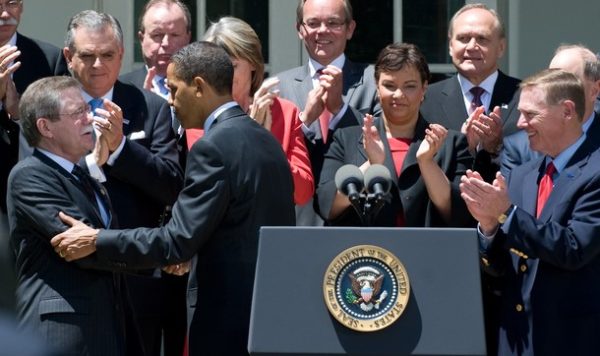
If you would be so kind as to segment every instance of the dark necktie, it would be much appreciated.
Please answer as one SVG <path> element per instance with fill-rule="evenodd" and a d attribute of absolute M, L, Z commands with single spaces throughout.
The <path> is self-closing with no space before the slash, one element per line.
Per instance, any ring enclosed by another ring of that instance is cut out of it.
<path fill-rule="evenodd" d="M 482 106 L 481 95 L 486 91 L 482 88 L 477 86 L 470 88 L 470 91 L 473 96 L 473 98 L 471 102 L 471 112 L 472 112 L 478 107 Z"/>
<path fill-rule="evenodd" d="M 93 179 L 82 169 L 79 166 L 75 165 L 72 171 L 73 175 L 79 179 L 80 186 L 90 201 L 97 207 L 96 192 L 95 187 L 94 189 L 94 184 L 91 180 Z"/>
<path fill-rule="evenodd" d="M 319 119 L 322 137 L 323 143 L 326 143 L 327 141 L 330 121 L 333 116 L 331 112 L 325 107 L 321 114 L 320 113 Z M 322 73 L 323 68 L 320 69 L 316 71 L 317 81 L 319 77 Z"/>
<path fill-rule="evenodd" d="M 553 188 L 553 176 L 556 171 L 554 164 L 551 161 L 546 168 L 545 174 L 540 181 L 538 189 L 537 202 L 536 217 L 539 217 L 548 198 Z"/>

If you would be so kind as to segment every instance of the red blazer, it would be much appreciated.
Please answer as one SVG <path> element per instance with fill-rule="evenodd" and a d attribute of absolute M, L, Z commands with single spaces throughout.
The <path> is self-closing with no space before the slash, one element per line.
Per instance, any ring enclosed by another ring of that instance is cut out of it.
<path fill-rule="evenodd" d="M 314 178 L 312 172 L 308 151 L 304 142 L 304 136 L 301 127 L 302 124 L 298 118 L 299 110 L 291 101 L 276 97 L 271 107 L 272 123 L 271 132 L 281 145 L 289 162 L 294 184 L 294 202 L 298 205 L 302 205 L 308 202 L 314 193 Z M 203 134 L 203 129 L 186 129 L 186 135 L 188 150 Z"/>

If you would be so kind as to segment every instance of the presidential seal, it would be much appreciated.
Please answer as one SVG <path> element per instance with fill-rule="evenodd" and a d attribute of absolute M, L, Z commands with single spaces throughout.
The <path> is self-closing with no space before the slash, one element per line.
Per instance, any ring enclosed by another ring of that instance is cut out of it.
<path fill-rule="evenodd" d="M 360 245 L 348 249 L 338 254 L 328 267 L 324 278 L 323 287 L 325 302 L 329 311 L 341 324 L 356 331 L 369 332 L 380 330 L 390 325 L 399 318 L 404 311 L 410 295 L 410 285 L 406 270 L 399 259 L 387 250 L 376 246 L 368 245 Z"/>

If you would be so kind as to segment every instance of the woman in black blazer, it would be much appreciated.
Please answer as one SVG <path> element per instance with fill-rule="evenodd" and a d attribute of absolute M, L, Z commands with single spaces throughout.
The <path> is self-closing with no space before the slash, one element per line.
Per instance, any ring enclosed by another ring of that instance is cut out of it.
<path fill-rule="evenodd" d="M 391 201 L 386 203 L 369 224 L 373 226 L 425 227 L 442 226 L 460 227 L 472 224 L 472 220 L 460 196 L 459 186 L 460 178 L 472 164 L 472 157 L 468 150 L 466 138 L 460 133 L 447 130 L 440 125 L 427 123 L 418 112 L 427 88 L 430 73 L 425 58 L 416 45 L 408 44 L 392 44 L 381 50 L 375 66 L 375 77 L 378 95 L 382 106 L 382 117 L 373 118 L 370 114 L 365 116 L 364 125 L 345 128 L 337 130 L 330 148 L 327 152 L 317 192 L 320 213 L 329 225 L 345 225 L 356 226 L 362 224 L 360 216 L 351 205 L 347 196 L 337 190 L 334 179 L 337 170 L 345 164 L 357 165 L 363 173 L 373 164 L 382 164 L 388 168 L 392 176 Z"/>

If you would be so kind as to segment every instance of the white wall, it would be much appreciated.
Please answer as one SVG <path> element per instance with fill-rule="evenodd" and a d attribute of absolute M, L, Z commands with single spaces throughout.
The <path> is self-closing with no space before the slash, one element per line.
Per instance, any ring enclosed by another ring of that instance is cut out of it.
<path fill-rule="evenodd" d="M 563 43 L 581 43 L 589 47 L 596 52 L 600 52 L 600 31 L 599 27 L 600 15 L 600 1 L 578 0 L 510 0 L 508 4 L 509 48 L 508 61 L 511 74 L 522 79 L 542 69 L 547 67 L 556 47 Z"/>

